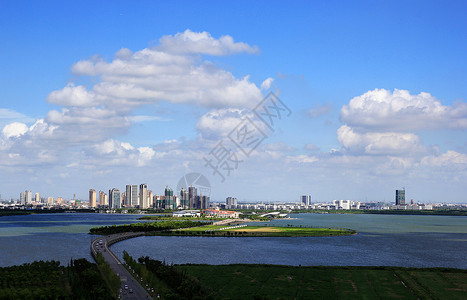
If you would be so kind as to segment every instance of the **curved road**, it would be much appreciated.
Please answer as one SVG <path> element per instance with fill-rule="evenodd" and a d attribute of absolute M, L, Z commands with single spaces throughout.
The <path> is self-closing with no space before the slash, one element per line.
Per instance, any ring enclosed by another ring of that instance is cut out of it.
<path fill-rule="evenodd" d="M 134 277 L 133 277 L 109 248 L 110 245 L 125 239 L 131 238 L 144 235 L 144 233 L 124 233 L 98 237 L 91 242 L 91 252 L 94 258 L 97 253 L 101 253 L 104 259 L 109 265 L 112 270 L 120 277 L 121 283 L 120 299 L 153 299 Z"/>

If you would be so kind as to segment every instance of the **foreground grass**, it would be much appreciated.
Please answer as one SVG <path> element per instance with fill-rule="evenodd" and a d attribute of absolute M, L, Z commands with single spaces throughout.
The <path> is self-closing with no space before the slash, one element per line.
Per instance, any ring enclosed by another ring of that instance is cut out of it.
<path fill-rule="evenodd" d="M 225 299 L 418 299 L 467 299 L 467 271 L 455 269 L 419 269 L 388 267 L 304 267 L 256 265 L 179 265 L 178 268 L 199 279 L 201 284 L 218 292 Z"/>
<path fill-rule="evenodd" d="M 335 236 L 356 234 L 354 230 L 344 229 L 318 228 L 292 227 L 255 226 L 251 226 L 235 228 L 231 228 L 228 226 L 207 225 L 205 226 L 195 227 L 182 229 L 164 233 L 164 234 L 175 235 L 191 235 L 214 236 L 240 236 L 247 237 L 245 236 L 260 237 L 294 237 L 317 236 Z"/>

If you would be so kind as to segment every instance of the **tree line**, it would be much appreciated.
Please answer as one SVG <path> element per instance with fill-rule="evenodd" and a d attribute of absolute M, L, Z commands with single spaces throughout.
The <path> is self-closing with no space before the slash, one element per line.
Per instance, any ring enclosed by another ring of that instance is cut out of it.
<path fill-rule="evenodd" d="M 103 275 L 98 266 L 84 259 L 78 259 L 76 260 L 71 260 L 68 266 L 61 266 L 59 262 L 55 261 L 41 261 L 14 266 L 0 268 L 0 299 L 101 299 L 105 300 L 110 299 L 115 299 L 118 292 L 118 287 L 111 289 L 108 285 L 104 284 L 105 280 Z"/>

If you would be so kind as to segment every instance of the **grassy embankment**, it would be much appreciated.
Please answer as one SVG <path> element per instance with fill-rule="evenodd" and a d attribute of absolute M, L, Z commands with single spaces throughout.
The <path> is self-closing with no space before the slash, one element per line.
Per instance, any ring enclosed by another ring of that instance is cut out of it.
<path fill-rule="evenodd" d="M 283 227 L 261 226 L 250 226 L 237 228 L 233 228 L 221 229 L 227 226 L 206 225 L 204 226 L 181 229 L 162 233 L 165 235 L 179 235 L 184 236 L 188 235 L 205 236 L 227 236 L 250 237 L 293 237 L 316 236 L 332 236 L 349 235 L 357 233 L 353 230 L 349 229 L 315 228 L 299 227 Z"/>
<path fill-rule="evenodd" d="M 151 215 L 149 216 L 144 216 L 137 219 L 140 220 L 167 220 L 186 221 L 214 221 L 223 220 L 226 218 L 220 218 L 212 217 L 214 218 L 208 217 L 174 217 L 171 215 Z"/>
<path fill-rule="evenodd" d="M 152 222 L 117 225 L 90 228 L 90 234 L 95 234 L 106 235 L 127 232 L 145 232 L 151 235 L 200 236 L 225 236 L 229 237 L 233 236 L 244 237 L 292 237 L 315 236 L 335 236 L 356 234 L 355 230 L 347 229 L 315 228 L 299 227 L 280 227 L 262 226 L 230 227 L 227 225 L 220 226 L 207 224 L 200 221 L 161 221 L 157 222 Z"/>
<path fill-rule="evenodd" d="M 194 278 L 198 278 L 202 286 L 218 292 L 222 299 L 418 299 L 467 299 L 467 270 L 449 269 L 424 269 L 389 267 L 304 267 L 257 265 L 183 265 L 175 266 Z"/>

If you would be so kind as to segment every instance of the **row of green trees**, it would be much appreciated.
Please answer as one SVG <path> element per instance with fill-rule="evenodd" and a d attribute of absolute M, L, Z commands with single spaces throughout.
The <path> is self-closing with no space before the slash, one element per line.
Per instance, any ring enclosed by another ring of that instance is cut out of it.
<path fill-rule="evenodd" d="M 42 261 L 16 266 L 6 267 L 0 268 L 0 299 L 105 299 L 115 299 L 117 294 L 119 285 L 112 290 L 104 283 L 104 278 L 98 266 L 84 259 L 79 259 L 75 260 L 71 260 L 67 267 L 61 266 L 59 262 L 55 261 Z"/>
<path fill-rule="evenodd" d="M 130 270 L 134 270 L 143 281 L 143 284 L 147 284 L 150 289 L 154 288 L 156 294 L 157 294 L 163 299 L 217 299 L 220 297 L 211 289 L 203 286 L 199 280 L 187 274 L 186 271 L 179 269 L 162 261 L 150 259 L 148 256 L 144 257 L 140 257 L 137 262 L 124 250 L 124 260 L 128 265 Z"/>
<path fill-rule="evenodd" d="M 210 223 L 198 221 L 174 221 L 170 221 L 150 222 L 119 225 L 115 225 L 98 227 L 91 228 L 90 231 L 91 234 L 97 234 L 106 235 L 127 232 L 149 232 L 169 230 L 174 229 L 194 227 L 210 224 Z"/>

